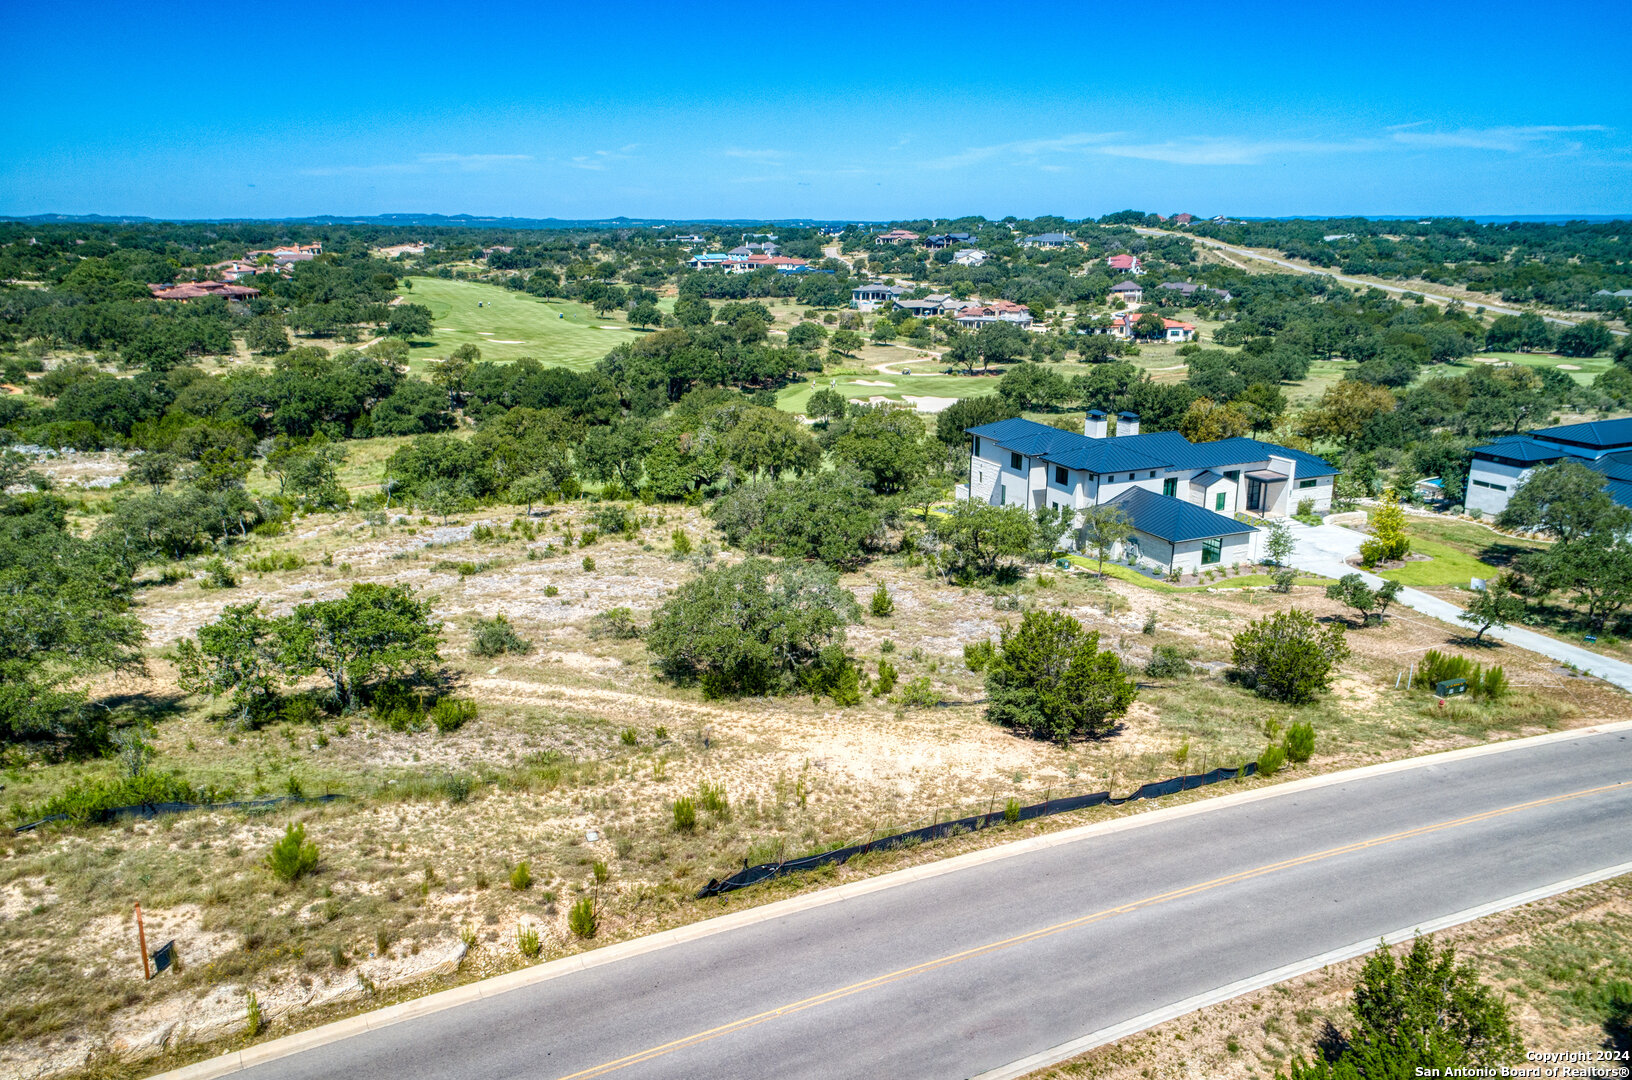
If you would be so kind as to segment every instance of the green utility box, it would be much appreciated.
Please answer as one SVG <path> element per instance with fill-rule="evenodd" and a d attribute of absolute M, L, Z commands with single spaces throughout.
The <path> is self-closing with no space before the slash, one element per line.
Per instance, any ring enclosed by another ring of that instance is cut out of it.
<path fill-rule="evenodd" d="M 1439 681 L 1435 685 L 1436 696 L 1442 698 L 1464 694 L 1468 691 L 1468 683 L 1466 679 L 1459 678 Z"/>

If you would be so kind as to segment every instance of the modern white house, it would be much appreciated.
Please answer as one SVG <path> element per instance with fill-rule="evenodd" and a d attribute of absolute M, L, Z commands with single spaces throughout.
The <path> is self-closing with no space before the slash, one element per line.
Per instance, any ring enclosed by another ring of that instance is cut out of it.
<path fill-rule="evenodd" d="M 1531 430 L 1527 434 L 1507 436 L 1473 450 L 1464 507 L 1493 515 L 1505 509 L 1518 486 L 1524 482 L 1535 468 L 1565 460 L 1573 460 L 1606 475 L 1605 489 L 1622 505 L 1632 506 L 1632 418 L 1591 422 Z"/>
<path fill-rule="evenodd" d="M 1260 555 L 1262 529 L 1235 516 L 1263 518 L 1291 515 L 1306 498 L 1317 513 L 1330 509 L 1336 468 L 1313 454 L 1248 438 L 1234 438 L 1196 444 L 1176 432 L 1140 434 L 1137 414 L 1119 413 L 1114 438 L 1107 435 L 1109 416 L 1097 408 L 1086 415 L 1083 435 L 1016 417 L 966 430 L 971 437 L 970 483 L 958 486 L 957 497 L 1034 509 L 1060 507 L 1078 511 L 1100 504 L 1114 504 L 1127 513 L 1135 533 L 1112 556 L 1191 573 L 1213 564 L 1255 561 Z M 1079 530 L 1064 540 L 1069 547 L 1081 547 Z M 1074 519 L 1075 531 L 1083 526 L 1080 513 Z"/>
<path fill-rule="evenodd" d="M 872 311 L 893 304 L 909 290 L 896 286 L 889 286 L 879 283 L 872 283 L 853 287 L 852 292 L 852 307 L 862 311 Z"/>
<path fill-rule="evenodd" d="M 974 267 L 982 266 L 989 256 L 987 253 L 977 248 L 967 248 L 958 251 L 953 257 L 953 262 L 961 266 Z"/>

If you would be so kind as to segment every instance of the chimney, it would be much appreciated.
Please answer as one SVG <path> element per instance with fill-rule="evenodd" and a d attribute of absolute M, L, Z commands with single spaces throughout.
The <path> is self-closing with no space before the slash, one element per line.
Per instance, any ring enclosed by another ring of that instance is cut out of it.
<path fill-rule="evenodd" d="M 1134 436 L 1139 434 L 1140 427 L 1139 414 L 1129 411 L 1123 411 L 1118 414 L 1117 436 Z"/>
<path fill-rule="evenodd" d="M 1090 438 L 1103 439 L 1107 434 L 1107 414 L 1102 410 L 1096 408 L 1088 411 L 1084 426 L 1084 435 Z"/>

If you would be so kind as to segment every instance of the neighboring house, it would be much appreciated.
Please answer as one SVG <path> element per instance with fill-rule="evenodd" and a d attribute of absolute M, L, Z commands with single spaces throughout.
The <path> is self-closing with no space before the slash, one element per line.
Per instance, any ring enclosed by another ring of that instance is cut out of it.
<path fill-rule="evenodd" d="M 953 262 L 958 265 L 969 267 L 981 267 L 989 257 L 987 253 L 975 247 L 958 251 L 953 257 Z"/>
<path fill-rule="evenodd" d="M 853 287 L 852 292 L 852 307 L 862 311 L 874 311 L 880 307 L 896 301 L 907 291 L 899 286 L 889 286 L 875 283 Z"/>
<path fill-rule="evenodd" d="M 1531 430 L 1528 434 L 1502 437 L 1491 444 L 1474 448 L 1464 504 L 1467 509 L 1495 515 L 1505 509 L 1514 491 L 1535 468 L 1565 460 L 1573 460 L 1606 475 L 1605 490 L 1620 504 L 1632 507 L 1632 417 Z"/>
<path fill-rule="evenodd" d="M 920 299 L 900 299 L 895 302 L 896 307 L 922 318 L 932 317 L 956 310 L 961 306 L 961 302 L 952 300 L 949 294 L 931 294 Z"/>
<path fill-rule="evenodd" d="M 282 245 L 273 249 L 250 250 L 246 254 L 246 259 L 254 261 L 263 255 L 271 256 L 276 262 L 289 261 L 302 261 L 296 258 L 302 256 L 309 258 L 321 254 L 323 249 L 321 243 Z"/>
<path fill-rule="evenodd" d="M 896 229 L 879 235 L 874 238 L 875 244 L 895 244 L 915 242 L 920 239 L 919 234 L 906 230 Z"/>
<path fill-rule="evenodd" d="M 1108 266 L 1114 270 L 1139 275 L 1145 272 L 1141 262 L 1136 256 L 1129 254 L 1110 255 L 1106 261 Z"/>
<path fill-rule="evenodd" d="M 1311 500 L 1317 512 L 1330 508 L 1335 467 L 1315 455 L 1244 437 L 1194 444 L 1175 431 L 1140 435 L 1137 414 L 1119 414 L 1116 437 L 1107 437 L 1108 417 L 1101 410 L 1091 410 L 1081 435 L 1018 418 L 966 429 L 972 438 L 970 483 L 958 486 L 957 496 L 997 505 L 1020 505 L 1029 511 L 1052 506 L 1078 511 L 1100 504 L 1114 504 L 1128 514 L 1135 535 L 1112 555 L 1192 572 L 1213 564 L 1254 561 L 1259 557 L 1260 529 L 1234 519 L 1238 511 L 1261 516 L 1287 516 L 1305 499 Z M 1081 548 L 1080 530 L 1065 539 L 1069 546 Z M 1083 520 L 1077 515 L 1073 528 L 1081 530 Z"/>
<path fill-rule="evenodd" d="M 1175 291 L 1187 298 L 1192 298 L 1198 293 L 1214 295 L 1226 302 L 1234 297 L 1228 291 L 1199 285 L 1189 282 L 1164 282 L 1159 287 L 1164 290 Z"/>
<path fill-rule="evenodd" d="M 962 243 L 969 243 L 972 239 L 971 234 L 964 232 L 955 232 L 953 233 L 937 234 L 926 237 L 923 242 L 925 247 L 933 249 L 938 249 L 955 246 Z"/>
<path fill-rule="evenodd" d="M 1034 321 L 1028 308 L 1004 299 L 964 305 L 956 311 L 955 318 L 959 325 L 971 329 L 997 322 L 1011 322 L 1028 329 Z"/>
<path fill-rule="evenodd" d="M 1632 289 L 1623 289 L 1612 292 L 1606 289 L 1600 289 L 1593 295 L 1600 296 L 1628 299 L 1632 299 Z"/>
<path fill-rule="evenodd" d="M 1112 287 L 1109 291 L 1110 298 L 1120 299 L 1129 307 L 1136 306 L 1143 302 L 1143 294 L 1142 287 L 1133 281 L 1123 281 Z"/>
<path fill-rule="evenodd" d="M 150 284 L 148 288 L 155 299 L 183 301 L 218 296 L 230 300 L 245 301 L 260 297 L 261 290 L 220 281 L 205 281 L 170 285 Z"/>
<path fill-rule="evenodd" d="M 483 249 L 481 253 L 484 259 L 489 258 L 495 253 L 499 253 L 508 254 L 514 252 L 514 247 L 505 245 L 495 245 L 491 247 Z"/>
<path fill-rule="evenodd" d="M 1180 213 L 1174 216 L 1173 221 L 1175 225 L 1187 225 L 1193 222 L 1194 216 L 1189 213 Z"/>
<path fill-rule="evenodd" d="M 1125 340 L 1133 340 L 1136 336 L 1136 326 L 1142 314 L 1130 311 L 1121 313 L 1112 317 L 1110 326 L 1106 332 L 1115 337 Z M 1196 335 L 1196 328 L 1193 324 L 1162 317 L 1163 329 L 1162 340 L 1171 343 L 1182 343 L 1194 340 Z"/>
<path fill-rule="evenodd" d="M 1065 234 L 1057 232 L 1052 232 L 1026 237 L 1021 241 L 1022 246 L 1029 247 L 1062 248 L 1072 243 L 1071 238 Z"/>
<path fill-rule="evenodd" d="M 263 268 L 251 262 L 245 262 L 236 260 L 229 261 L 213 264 L 208 268 L 214 271 L 219 279 L 225 282 L 235 282 L 247 277 L 263 272 Z"/>
<path fill-rule="evenodd" d="M 764 243 L 749 243 L 736 247 L 729 252 L 733 255 L 748 256 L 754 255 L 777 256 L 780 250 L 777 244 L 770 242 Z"/>
<path fill-rule="evenodd" d="M 747 256 L 724 253 L 704 253 L 695 256 L 686 263 L 689 267 L 696 270 L 718 270 L 728 273 L 747 273 L 751 267 Z"/>

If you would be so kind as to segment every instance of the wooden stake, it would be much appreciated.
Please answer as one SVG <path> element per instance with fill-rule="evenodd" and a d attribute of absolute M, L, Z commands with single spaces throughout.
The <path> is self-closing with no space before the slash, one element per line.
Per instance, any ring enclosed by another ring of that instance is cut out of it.
<path fill-rule="evenodd" d="M 144 969 L 144 980 L 151 980 L 153 973 L 151 969 L 151 960 L 146 949 L 145 934 L 142 912 L 139 901 L 133 904 L 139 939 L 139 943 Z"/>

